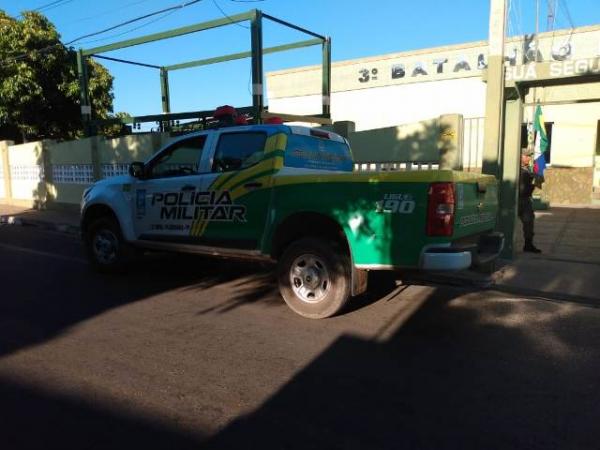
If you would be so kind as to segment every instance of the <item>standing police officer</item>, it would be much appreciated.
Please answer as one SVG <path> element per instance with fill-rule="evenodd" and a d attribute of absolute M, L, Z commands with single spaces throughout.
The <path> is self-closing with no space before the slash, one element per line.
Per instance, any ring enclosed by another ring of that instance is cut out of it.
<path fill-rule="evenodd" d="M 524 245 L 523 252 L 541 253 L 541 250 L 534 246 L 533 242 L 535 217 L 532 202 L 532 196 L 535 186 L 535 177 L 530 168 L 532 154 L 531 150 L 523 149 L 521 156 L 521 166 L 519 182 L 519 195 L 518 214 L 523 226 Z"/>

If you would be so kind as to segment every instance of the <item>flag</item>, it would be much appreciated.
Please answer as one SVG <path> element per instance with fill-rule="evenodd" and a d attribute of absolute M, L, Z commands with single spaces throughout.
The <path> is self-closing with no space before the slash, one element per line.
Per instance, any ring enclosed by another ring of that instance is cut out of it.
<path fill-rule="evenodd" d="M 534 120 L 534 128 L 536 135 L 534 149 L 533 173 L 539 176 L 543 176 L 546 165 L 545 155 L 548 148 L 548 139 L 545 127 L 541 106 L 537 105 Z"/>

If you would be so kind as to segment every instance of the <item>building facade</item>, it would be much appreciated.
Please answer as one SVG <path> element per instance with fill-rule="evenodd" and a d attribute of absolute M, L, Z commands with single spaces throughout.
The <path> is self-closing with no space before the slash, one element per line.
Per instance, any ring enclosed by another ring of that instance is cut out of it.
<path fill-rule="evenodd" d="M 337 62 L 332 64 L 331 114 L 334 121 L 349 120 L 355 122 L 357 131 L 383 128 L 428 120 L 447 114 L 461 114 L 464 118 L 462 162 L 465 170 L 481 170 L 486 95 L 487 41 L 476 42 Z M 589 204 L 600 200 L 600 82 L 532 89 L 525 100 L 522 145 L 527 145 L 527 122 L 532 120 L 536 105 L 541 105 L 551 142 L 549 167 L 541 197 L 554 204 Z M 555 61 L 560 70 L 576 74 L 600 72 L 600 25 L 510 38 L 505 47 L 506 77 L 528 78 L 535 69 L 535 61 Z M 267 73 L 267 90 L 269 109 L 275 112 L 309 115 L 319 112 L 321 103 L 321 66 L 309 66 Z"/>

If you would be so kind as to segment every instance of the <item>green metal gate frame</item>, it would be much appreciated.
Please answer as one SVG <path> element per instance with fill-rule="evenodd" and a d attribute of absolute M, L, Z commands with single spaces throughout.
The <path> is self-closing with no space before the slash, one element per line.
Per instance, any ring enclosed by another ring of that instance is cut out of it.
<path fill-rule="evenodd" d="M 322 113 L 314 116 L 298 116 L 286 114 L 275 114 L 289 120 L 307 121 L 323 124 L 331 124 L 330 115 L 331 81 L 331 39 L 264 13 L 260 10 L 254 9 L 249 12 L 130 39 L 88 49 L 79 49 L 77 53 L 77 62 L 80 90 L 81 113 L 85 132 L 89 135 L 97 125 L 138 123 L 154 121 L 166 124 L 173 120 L 196 118 L 206 120 L 207 117 L 211 117 L 212 111 L 199 111 L 176 113 L 171 113 L 168 73 L 172 71 L 203 66 L 250 57 L 252 69 L 252 107 L 238 108 L 238 111 L 251 113 L 257 123 L 274 114 L 267 112 L 264 104 L 263 55 L 317 45 L 322 45 Z M 159 70 L 162 102 L 162 114 L 91 121 L 91 105 L 89 95 L 89 79 L 85 62 L 88 57 L 98 58 L 155 69 Z M 251 50 L 237 53 L 165 66 L 160 66 L 100 55 L 103 53 L 225 26 L 245 21 L 250 21 Z M 314 37 L 310 39 L 267 48 L 263 48 L 263 18 L 296 30 Z"/>

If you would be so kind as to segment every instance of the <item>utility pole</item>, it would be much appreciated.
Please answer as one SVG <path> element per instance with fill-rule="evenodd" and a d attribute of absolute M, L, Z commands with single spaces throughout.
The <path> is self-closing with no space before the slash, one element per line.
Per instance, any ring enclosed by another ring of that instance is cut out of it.
<path fill-rule="evenodd" d="M 536 0 L 536 11 L 535 30 L 536 38 L 537 40 L 537 36 L 539 33 L 539 24 L 540 6 L 540 1 L 538 0 Z"/>
<path fill-rule="evenodd" d="M 501 257 L 510 259 L 514 258 L 514 233 L 517 214 L 518 189 L 520 156 L 520 132 L 522 120 L 522 100 L 518 92 L 510 92 L 510 99 L 505 94 L 504 44 L 506 19 L 506 0 L 491 0 L 490 17 L 489 48 L 486 99 L 486 111 L 484 135 L 483 164 L 483 173 L 496 176 L 499 181 L 499 212 L 497 220 L 497 229 L 505 235 L 505 245 Z"/>
<path fill-rule="evenodd" d="M 536 0 L 536 8 L 535 29 L 535 62 L 538 62 L 539 46 L 539 26 L 540 4 L 540 0 Z"/>
<path fill-rule="evenodd" d="M 548 0 L 547 26 L 546 32 L 547 31 L 553 31 L 558 7 L 558 0 L 556 0 L 552 4 L 552 0 Z"/>
<path fill-rule="evenodd" d="M 487 80 L 484 138 L 483 159 L 483 173 L 499 176 L 499 163 L 501 155 L 501 145 L 504 99 L 504 46 L 506 19 L 506 0 L 490 0 L 490 7 Z"/>

